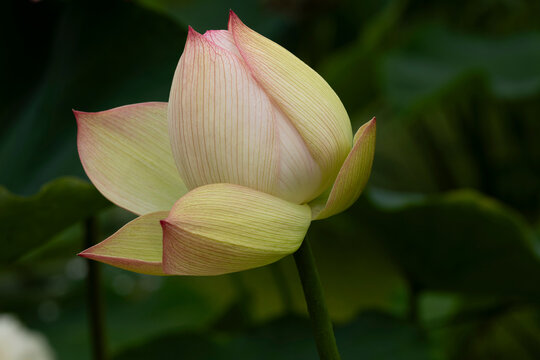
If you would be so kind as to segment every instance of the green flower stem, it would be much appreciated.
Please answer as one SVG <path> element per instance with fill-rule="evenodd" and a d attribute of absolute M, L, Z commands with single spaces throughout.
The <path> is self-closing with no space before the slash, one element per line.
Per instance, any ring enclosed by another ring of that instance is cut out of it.
<path fill-rule="evenodd" d="M 323 292 L 315 262 L 307 237 L 294 255 L 294 257 L 301 281 L 304 293 L 318 351 L 320 360 L 340 360 L 340 357 L 335 338 L 333 328 L 323 295 Z"/>
<path fill-rule="evenodd" d="M 101 290 L 100 279 L 99 263 L 95 261 L 87 260 L 88 271 L 87 280 L 87 305 L 89 320 L 93 358 L 95 360 L 106 360 L 105 328 L 104 313 Z M 96 242 L 98 234 L 98 226 L 96 217 L 90 217 L 85 221 L 84 226 L 85 231 L 84 236 L 84 244 L 85 248 L 93 246 Z"/>

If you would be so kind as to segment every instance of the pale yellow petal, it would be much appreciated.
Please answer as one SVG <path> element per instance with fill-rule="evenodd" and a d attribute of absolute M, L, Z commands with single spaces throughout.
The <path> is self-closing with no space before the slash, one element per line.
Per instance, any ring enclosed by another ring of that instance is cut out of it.
<path fill-rule="evenodd" d="M 169 213 L 165 211 L 152 213 L 138 217 L 120 229 L 114 234 L 100 243 L 80 253 L 79 256 L 95 260 L 130 271 L 146 274 L 157 275 L 164 275 L 162 268 L 162 229 L 160 225 L 160 221 L 166 218 Z"/>
<path fill-rule="evenodd" d="M 326 186 L 330 185 L 351 148 L 352 142 L 352 133 L 350 121 L 346 111 L 339 98 L 323 78 L 298 58 L 284 48 L 245 26 L 235 14 L 231 12 L 229 23 L 229 31 L 233 34 L 235 43 L 252 74 L 259 84 L 283 112 L 296 128 L 306 143 L 315 160 L 321 168 L 324 177 L 323 182 Z"/>
<path fill-rule="evenodd" d="M 167 103 L 154 102 L 129 105 L 105 111 L 93 113 L 74 111 L 78 125 L 78 135 L 77 140 L 80 159 L 89 178 L 102 194 L 114 203 L 139 215 L 162 210 L 169 210 L 176 200 L 187 191 L 177 170 L 172 156 L 167 127 Z"/>
<path fill-rule="evenodd" d="M 307 203 L 319 195 L 322 184 L 322 175 L 320 167 L 314 160 L 305 143 L 298 132 L 291 123 L 287 120 L 279 109 L 275 109 L 275 117 L 279 142 L 279 174 L 278 183 L 274 195 L 295 203 Z"/>
<path fill-rule="evenodd" d="M 358 198 L 364 189 L 370 176 L 374 155 L 376 132 L 376 121 L 374 117 L 372 120 L 362 126 L 355 135 L 353 148 L 344 163 L 330 192 L 311 202 L 312 214 L 313 219 L 323 219 L 329 217 L 345 210 L 353 204 Z"/>
<path fill-rule="evenodd" d="M 278 179 L 275 189 L 269 193 L 295 203 L 306 203 L 316 197 L 320 192 L 322 177 L 320 168 L 313 158 L 303 139 L 296 129 L 279 108 L 272 104 L 274 116 L 273 118 L 278 139 L 276 140 L 279 151 Z M 239 59 L 243 59 L 234 41 L 232 33 L 227 30 L 209 30 L 203 35 L 209 40 L 213 42 L 220 47 L 225 49 L 236 55 Z"/>
<path fill-rule="evenodd" d="M 238 271 L 269 264 L 297 250 L 303 240 L 311 220 L 311 211 L 307 205 L 297 205 L 256 190 L 237 185 L 227 184 L 213 184 L 193 189 L 175 204 L 166 220 L 162 222 L 164 238 L 164 256 L 163 261 L 164 271 L 169 274 L 194 275 L 216 275 Z"/>
<path fill-rule="evenodd" d="M 231 32 L 227 30 L 207 30 L 203 35 L 207 40 L 212 42 L 219 47 L 227 50 L 235 55 L 241 60 L 241 55 L 239 51 L 234 42 L 233 36 Z"/>
<path fill-rule="evenodd" d="M 224 33 L 209 33 L 203 36 L 190 29 L 185 48 L 175 73 L 170 95 L 168 116 L 170 134 L 174 158 L 188 188 L 192 189 L 202 185 L 214 183 L 235 183 L 272 194 L 277 183 L 278 152 L 273 110 L 271 103 L 266 95 L 248 72 L 242 60 L 232 52 L 216 44 L 212 39 L 217 37 L 222 43 L 227 41 Z"/>

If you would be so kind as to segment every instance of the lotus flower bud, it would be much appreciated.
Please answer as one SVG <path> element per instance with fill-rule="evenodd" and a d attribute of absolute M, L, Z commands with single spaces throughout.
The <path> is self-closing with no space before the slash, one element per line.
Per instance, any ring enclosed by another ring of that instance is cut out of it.
<path fill-rule="evenodd" d="M 185 48 L 174 76 L 169 102 L 168 118 L 174 156 L 188 188 L 214 183 L 233 183 L 256 189 L 296 203 L 306 203 L 318 196 L 335 178 L 352 145 L 352 132 L 349 118 L 339 98 L 322 77 L 287 50 L 245 26 L 235 14 L 231 11 L 228 30 L 207 31 L 203 36 L 190 28 Z"/>
<path fill-rule="evenodd" d="M 80 255 L 132 271 L 157 275 L 216 275 L 265 265 L 295 251 L 300 245 L 311 221 L 331 216 L 348 208 L 360 195 L 369 177 L 374 151 L 376 126 L 374 118 L 362 126 L 353 138 L 349 118 L 339 98 L 321 76 L 284 48 L 250 29 L 231 11 L 227 30 L 211 30 L 201 35 L 191 28 L 173 79 L 168 103 L 141 103 L 96 113 L 74 112 L 78 122 L 78 146 L 82 164 L 93 183 L 111 201 L 141 216 L 126 225 L 104 241 L 84 251 Z"/>

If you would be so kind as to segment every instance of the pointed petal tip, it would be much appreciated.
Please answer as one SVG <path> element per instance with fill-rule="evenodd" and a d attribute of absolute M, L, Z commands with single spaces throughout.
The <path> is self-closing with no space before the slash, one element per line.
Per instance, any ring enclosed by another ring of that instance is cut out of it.
<path fill-rule="evenodd" d="M 210 37 L 210 33 L 207 31 L 203 34 L 200 33 L 194 29 L 190 26 L 188 26 L 188 35 L 186 40 L 185 47 L 199 47 L 201 42 L 204 42 L 213 46 L 215 45 L 213 41 L 212 41 Z"/>
<path fill-rule="evenodd" d="M 114 109 L 100 111 L 94 112 L 83 111 L 74 109 L 72 109 L 72 111 L 75 117 L 77 124 L 80 126 L 81 122 L 85 122 L 94 115 L 97 115 L 105 113 Z M 120 108 L 122 107 L 117 107 Z"/>
<path fill-rule="evenodd" d="M 202 35 L 194 29 L 189 24 L 188 27 L 188 33 L 187 40 L 189 41 L 191 39 L 196 39 L 200 37 L 202 37 Z"/>
<path fill-rule="evenodd" d="M 79 123 L 79 119 L 80 111 L 73 109 L 71 109 L 72 112 L 74 116 L 78 126 Z"/>
<path fill-rule="evenodd" d="M 366 130 L 369 130 L 373 128 L 376 128 L 376 117 L 373 117 L 366 125 Z"/>
<path fill-rule="evenodd" d="M 200 36 L 201 34 L 192 27 L 193 26 L 188 25 L 188 34 L 193 35 L 191 36 L 198 35 Z"/>
<path fill-rule="evenodd" d="M 368 131 L 376 131 L 377 123 L 376 117 L 373 117 L 369 122 L 367 126 L 366 127 Z"/>
<path fill-rule="evenodd" d="M 163 219 L 165 220 L 160 220 L 160 224 L 163 230 L 164 230 L 171 224 L 166 220 L 168 219 Z"/>
<path fill-rule="evenodd" d="M 165 275 L 162 268 L 162 232 L 157 223 L 160 219 L 167 217 L 168 211 L 160 211 L 141 216 L 131 221 L 105 240 L 91 247 L 84 250 L 77 255 L 81 257 L 111 265 L 122 269 L 144 274 L 155 275 Z"/>
<path fill-rule="evenodd" d="M 360 127 L 356 133 L 353 138 L 353 145 L 354 147 L 358 140 L 364 136 L 371 135 L 369 134 L 374 135 L 376 131 L 376 117 L 373 117 L 372 119 L 365 123 Z"/>
<path fill-rule="evenodd" d="M 228 29 L 228 30 L 232 30 L 232 24 L 235 23 L 241 23 L 242 25 L 242 22 L 236 13 L 231 9 L 229 9 Z"/>
<path fill-rule="evenodd" d="M 97 255 L 91 251 L 93 247 L 91 247 L 89 248 L 84 250 L 77 254 L 77 256 L 88 259 L 95 260 L 99 258 L 99 255 Z"/>
<path fill-rule="evenodd" d="M 82 115 L 87 114 L 87 112 L 81 111 L 74 109 L 72 109 L 72 112 L 76 120 L 77 124 L 82 120 Z"/>

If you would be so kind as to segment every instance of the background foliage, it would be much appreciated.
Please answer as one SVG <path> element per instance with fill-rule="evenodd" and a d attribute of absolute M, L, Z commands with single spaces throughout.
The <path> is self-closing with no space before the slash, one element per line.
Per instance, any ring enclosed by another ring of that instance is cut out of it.
<path fill-rule="evenodd" d="M 45 333 L 59 359 L 90 359 L 85 294 L 86 262 L 74 256 L 83 248 L 81 220 L 92 214 L 99 214 L 102 239 L 132 217 L 109 204 L 86 182 L 76 149 L 76 125 L 70 109 L 96 111 L 140 101 L 166 101 L 174 69 L 183 48 L 188 23 L 200 31 L 225 27 L 230 7 L 251 27 L 288 48 L 323 75 L 342 99 L 356 128 L 376 114 L 378 121 L 377 152 L 368 191 L 354 207 L 340 216 L 313 224 L 310 234 L 344 359 L 540 359 L 540 121 L 540 3 L 536 1 L 478 0 L 474 1 L 372 0 L 271 0 L 253 1 L 229 0 L 39 1 L 13 0 L 0 4 L 1 71 L 0 108 L 0 311 L 15 313 L 29 326 Z M 161 278 L 138 275 L 103 266 L 108 347 L 114 359 L 169 358 L 171 354 L 186 359 L 314 359 L 315 353 L 298 278 L 290 257 L 270 266 L 227 276 L 203 278 L 180 277 Z"/>

